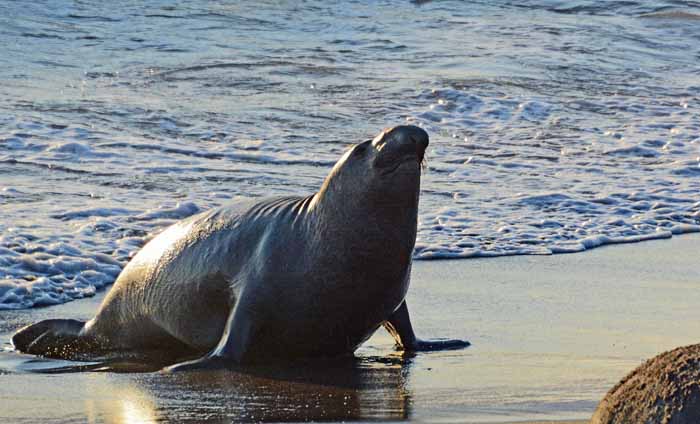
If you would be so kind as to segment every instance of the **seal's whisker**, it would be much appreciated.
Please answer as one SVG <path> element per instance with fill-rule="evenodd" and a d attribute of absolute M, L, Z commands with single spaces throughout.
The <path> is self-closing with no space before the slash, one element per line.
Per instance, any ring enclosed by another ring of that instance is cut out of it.
<path fill-rule="evenodd" d="M 427 157 L 423 157 L 420 163 L 420 165 L 421 171 L 425 171 L 428 170 L 428 162 Z"/>

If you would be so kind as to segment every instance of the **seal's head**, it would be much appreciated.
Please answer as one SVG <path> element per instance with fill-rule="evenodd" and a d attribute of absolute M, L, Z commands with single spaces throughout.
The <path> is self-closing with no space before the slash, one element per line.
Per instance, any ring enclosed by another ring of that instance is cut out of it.
<path fill-rule="evenodd" d="M 417 208 L 422 163 L 429 140 L 428 134 L 423 129 L 413 126 L 398 126 L 383 131 L 373 139 L 356 145 L 349 149 L 337 163 L 326 179 L 319 194 L 324 197 L 332 197 L 334 203 L 347 206 L 355 204 L 359 208 L 367 207 L 373 209 L 379 207 L 400 208 Z"/>

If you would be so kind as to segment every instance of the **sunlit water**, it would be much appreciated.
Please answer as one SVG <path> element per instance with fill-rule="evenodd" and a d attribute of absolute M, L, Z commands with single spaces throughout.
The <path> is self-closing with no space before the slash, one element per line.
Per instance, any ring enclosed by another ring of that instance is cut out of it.
<path fill-rule="evenodd" d="M 389 126 L 408 122 L 425 127 L 431 135 L 428 172 L 424 175 L 416 259 L 574 252 L 608 243 L 641 240 L 700 230 L 700 3 L 692 1 L 642 2 L 583 1 L 489 2 L 230 2 L 94 2 L 87 4 L 66 1 L 0 2 L 0 308 L 17 308 L 58 303 L 90 295 L 112 282 L 128 259 L 147 239 L 173 221 L 242 197 L 313 193 L 343 150 Z"/>

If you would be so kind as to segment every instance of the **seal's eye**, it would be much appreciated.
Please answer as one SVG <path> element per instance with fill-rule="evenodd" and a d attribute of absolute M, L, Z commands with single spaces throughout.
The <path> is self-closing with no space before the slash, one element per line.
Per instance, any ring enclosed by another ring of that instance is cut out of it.
<path fill-rule="evenodd" d="M 371 140 L 368 140 L 358 145 L 354 148 L 353 153 L 355 155 L 361 155 L 365 153 L 367 149 L 371 142 Z"/>

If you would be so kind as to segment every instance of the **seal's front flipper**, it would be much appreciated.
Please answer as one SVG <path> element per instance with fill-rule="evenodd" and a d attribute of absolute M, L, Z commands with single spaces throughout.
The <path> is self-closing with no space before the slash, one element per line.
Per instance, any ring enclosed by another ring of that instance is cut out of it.
<path fill-rule="evenodd" d="M 205 369 L 220 369 L 239 364 L 244 362 L 257 327 L 249 309 L 239 300 L 233 310 L 230 314 L 221 339 L 218 345 L 209 353 L 204 357 L 194 360 L 184 362 L 167 367 L 163 369 L 164 372 L 187 371 Z"/>
<path fill-rule="evenodd" d="M 439 350 L 462 349 L 471 345 L 468 341 L 452 339 L 443 339 L 423 340 L 416 338 L 411 323 L 405 300 L 383 325 L 394 338 L 398 349 L 410 352 Z"/>
<path fill-rule="evenodd" d="M 471 345 L 468 341 L 456 339 L 447 339 L 440 338 L 436 339 L 427 339 L 429 340 L 418 339 L 411 349 L 404 349 L 410 352 L 427 351 L 448 350 L 453 350 L 465 348 Z"/>
<path fill-rule="evenodd" d="M 80 337 L 80 333 L 84 326 L 85 322 L 69 319 L 49 319 L 23 328 L 13 335 L 12 342 L 16 350 L 21 352 L 53 358 L 68 359 L 76 359 L 80 354 L 94 350 L 95 346 L 88 338 Z"/>

